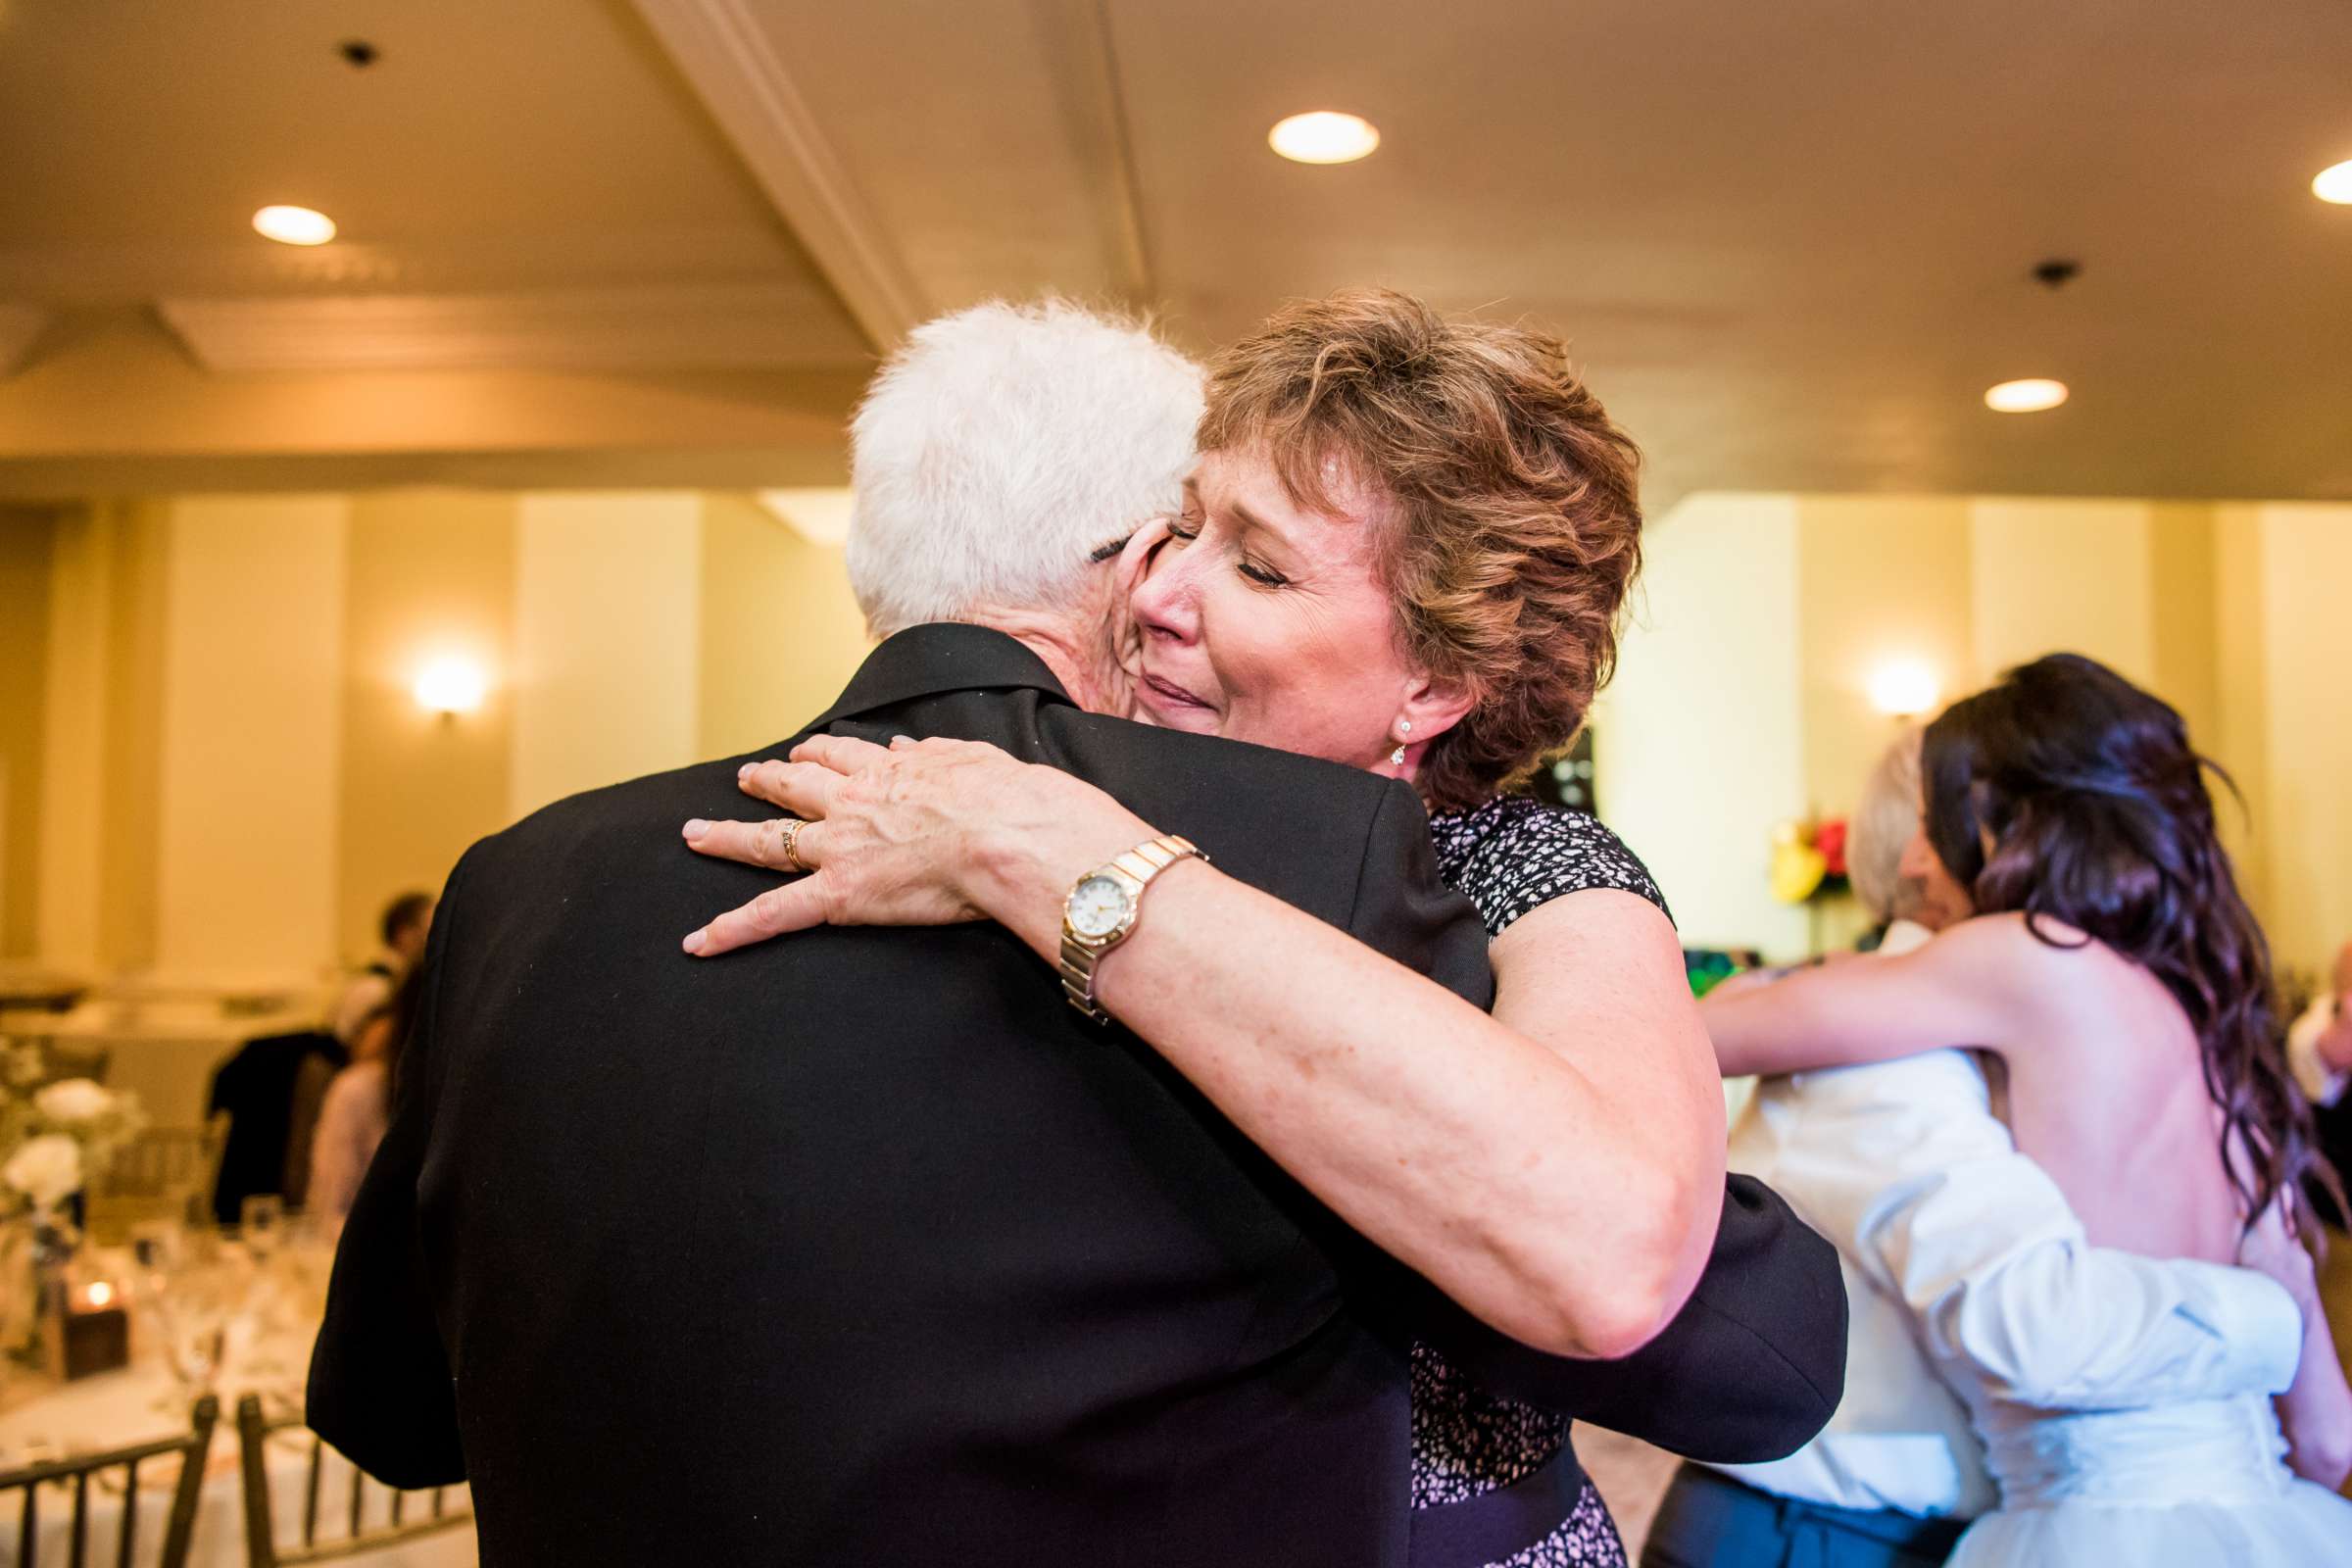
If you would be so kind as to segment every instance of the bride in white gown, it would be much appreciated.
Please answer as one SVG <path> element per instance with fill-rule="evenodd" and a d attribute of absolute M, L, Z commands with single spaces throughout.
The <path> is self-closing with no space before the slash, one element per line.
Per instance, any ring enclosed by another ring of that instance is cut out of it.
<path fill-rule="evenodd" d="M 2352 1398 L 2319 1303 L 2292 1196 L 2307 1177 L 2333 1184 L 2312 1152 L 2309 1113 L 2290 1082 L 2274 1026 L 2266 948 L 2218 843 L 2202 767 L 2175 711 L 2089 660 L 2053 655 L 1942 714 L 1927 732 L 1925 825 L 1904 871 L 1940 884 L 1977 912 L 1914 953 L 1865 963 L 1827 965 L 1761 993 L 1711 998 L 1704 1010 L 1726 1073 L 1780 1072 L 1882 1059 L 1953 1045 L 1984 1049 L 2004 1068 L 2017 1146 L 2049 1173 L 2081 1226 L 2067 1241 L 2204 1263 L 2247 1262 L 2280 1281 L 2274 1311 L 2252 1320 L 2204 1312 L 2190 1283 L 2161 1300 L 2087 1300 L 2030 1269 L 1912 1300 L 1937 1364 L 1968 1403 L 2000 1492 L 2000 1507 L 1969 1528 L 1950 1562 L 1964 1568 L 2018 1564 L 2352 1565 L 2352 1504 L 2332 1494 L 2352 1467 Z"/>

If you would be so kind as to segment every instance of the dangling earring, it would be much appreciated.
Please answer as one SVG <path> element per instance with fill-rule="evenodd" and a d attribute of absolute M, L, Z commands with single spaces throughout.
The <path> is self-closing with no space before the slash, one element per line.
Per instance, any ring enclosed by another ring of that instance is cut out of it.
<path fill-rule="evenodd" d="M 1401 766 L 1405 759 L 1405 746 L 1401 741 L 1392 753 L 1390 759 L 1393 765 Z M 1400 720 L 1397 727 L 1400 735 L 1409 735 L 1410 727 L 1409 719 Z"/>

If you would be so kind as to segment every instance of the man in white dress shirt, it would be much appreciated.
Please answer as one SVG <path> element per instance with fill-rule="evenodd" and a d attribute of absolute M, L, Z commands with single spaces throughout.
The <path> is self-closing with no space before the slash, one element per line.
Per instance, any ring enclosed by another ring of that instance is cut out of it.
<path fill-rule="evenodd" d="M 1965 1407 L 1934 1372 L 1931 1352 L 1976 1337 L 1970 1296 L 2009 1270 L 2031 1270 L 2043 1299 L 2082 1305 L 2111 1324 L 2095 1356 L 2031 1372 L 2084 1405 L 2100 1404 L 2102 1390 L 2232 1392 L 2246 1383 L 2278 1293 L 2267 1279 L 2242 1271 L 2092 1249 L 2053 1182 L 2013 1145 L 1975 1054 L 1951 1049 L 1893 1061 L 1764 1079 L 1731 1135 L 1729 1167 L 1764 1180 L 1839 1249 L 1849 1302 L 1848 1372 L 1843 1402 L 1820 1436 L 1782 1461 L 1716 1469 L 1685 1464 L 1661 1505 L 1642 1555 L 1643 1568 L 1901 1568 L 1941 1563 L 1969 1521 L 1998 1501 Z M 1886 924 L 1880 953 L 1908 952 L 1974 910 L 1919 835 L 1919 734 L 1899 740 L 1874 773 L 1850 828 L 1848 856 L 1857 894 Z M 2023 1362 L 2036 1354 L 2030 1343 L 2010 1349 Z"/>

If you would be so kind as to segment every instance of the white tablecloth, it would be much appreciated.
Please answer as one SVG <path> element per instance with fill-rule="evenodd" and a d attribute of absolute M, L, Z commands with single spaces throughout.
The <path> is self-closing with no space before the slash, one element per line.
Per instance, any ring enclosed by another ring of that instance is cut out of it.
<path fill-rule="evenodd" d="M 11 1468 L 37 1452 L 44 1457 L 121 1447 L 185 1431 L 186 1403 L 166 1369 L 152 1361 L 47 1390 L 0 1413 L 0 1468 Z M 235 1403 L 243 1392 L 297 1390 L 309 1358 L 310 1330 L 273 1336 L 233 1349 L 220 1381 L 220 1411 L 196 1520 L 189 1562 L 192 1568 L 243 1568 L 247 1561 Z M 311 1437 L 299 1429 L 281 1434 L 270 1443 L 271 1500 L 280 1545 L 299 1542 Z M 460 1568 L 477 1561 L 471 1524 L 358 1558 L 372 1568 Z M 162 1459 L 141 1464 L 136 1561 L 152 1564 L 162 1542 L 176 1474 L 176 1462 Z M 322 1540 L 347 1534 L 352 1467 L 329 1449 L 324 1467 L 319 1513 Z M 71 1494 L 54 1488 L 43 1497 L 41 1541 L 33 1568 L 68 1562 Z M 92 1562 L 113 1563 L 122 1500 L 118 1491 L 92 1492 L 89 1543 Z M 383 1523 L 389 1494 L 370 1482 L 365 1492 L 367 1524 Z M 13 1552 L 17 1520 L 8 1505 L 0 1503 L 0 1530 Z M 425 1496 L 411 1494 L 404 1519 L 423 1517 Z M 445 1494 L 453 1511 L 470 1506 L 464 1487 Z"/>

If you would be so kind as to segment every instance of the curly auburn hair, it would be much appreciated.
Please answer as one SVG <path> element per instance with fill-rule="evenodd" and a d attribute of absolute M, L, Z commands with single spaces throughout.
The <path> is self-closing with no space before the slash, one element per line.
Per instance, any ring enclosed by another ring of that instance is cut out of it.
<path fill-rule="evenodd" d="M 1197 443 L 1200 451 L 1255 451 L 1269 458 L 1294 505 L 1333 514 L 1332 479 L 1341 477 L 1381 496 L 1374 563 L 1395 603 L 1399 648 L 1413 664 L 1472 697 L 1471 710 L 1428 746 L 1416 783 L 1433 811 L 1472 807 L 1526 776 L 1544 757 L 1572 740 L 1614 664 L 1619 614 L 1640 565 L 1639 451 L 1572 368 L 1561 341 L 1525 328 L 1446 318 L 1407 294 L 1359 288 L 1287 306 L 1213 360 Z"/>

